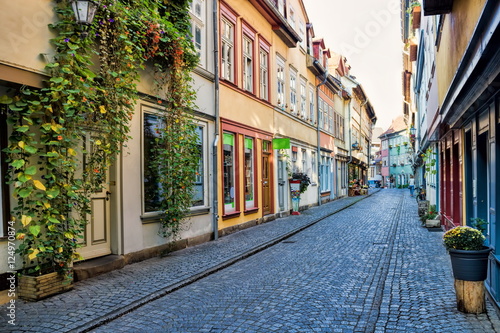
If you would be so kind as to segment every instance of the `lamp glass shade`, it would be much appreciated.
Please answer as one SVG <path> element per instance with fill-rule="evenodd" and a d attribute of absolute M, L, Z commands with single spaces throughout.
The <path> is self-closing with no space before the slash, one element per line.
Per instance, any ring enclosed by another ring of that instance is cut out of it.
<path fill-rule="evenodd" d="M 82 24 L 87 24 L 87 25 L 91 24 L 94 18 L 99 3 L 91 0 L 72 0 L 72 8 L 75 14 L 75 18 L 77 23 Z"/>

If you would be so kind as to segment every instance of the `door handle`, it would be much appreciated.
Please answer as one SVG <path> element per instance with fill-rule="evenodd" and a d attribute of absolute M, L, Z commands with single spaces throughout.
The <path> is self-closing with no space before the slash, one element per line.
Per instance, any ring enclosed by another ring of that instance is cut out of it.
<path fill-rule="evenodd" d="M 111 192 L 110 191 L 106 191 L 106 201 L 109 201 L 110 199 Z"/>

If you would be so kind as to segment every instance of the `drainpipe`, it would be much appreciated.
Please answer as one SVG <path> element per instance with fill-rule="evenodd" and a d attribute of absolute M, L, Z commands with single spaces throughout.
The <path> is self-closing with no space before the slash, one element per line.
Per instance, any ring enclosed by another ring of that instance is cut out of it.
<path fill-rule="evenodd" d="M 212 179 L 213 183 L 212 188 L 212 211 L 213 217 L 212 221 L 213 229 L 213 234 L 214 240 L 218 240 L 218 221 L 219 217 L 218 210 L 218 157 L 218 144 L 220 136 L 219 129 L 220 131 L 219 102 L 219 67 L 218 34 L 218 9 L 217 5 L 218 1 L 213 0 L 213 29 L 214 65 L 214 116 L 215 116 L 213 150 L 213 166 Z"/>
<path fill-rule="evenodd" d="M 353 163 L 352 162 L 352 130 L 351 111 L 351 100 L 353 99 L 349 99 L 348 106 L 348 113 L 349 125 L 348 123 L 349 129 L 349 160 L 347 163 L 347 177 L 348 179 L 349 169 L 349 164 Z"/>
<path fill-rule="evenodd" d="M 319 111 L 319 99 L 320 101 L 319 91 L 320 87 L 325 84 L 328 78 L 328 69 L 326 69 L 323 80 L 320 84 L 316 86 L 317 102 L 316 108 L 317 110 L 317 161 L 317 165 L 318 171 L 317 169 L 318 179 L 318 187 L 317 191 L 318 197 L 318 206 L 321 206 L 321 189 L 320 172 L 321 168 L 320 164 L 321 160 L 320 138 L 320 134 Z M 318 60 L 315 60 L 314 63 L 317 64 L 319 63 Z"/>

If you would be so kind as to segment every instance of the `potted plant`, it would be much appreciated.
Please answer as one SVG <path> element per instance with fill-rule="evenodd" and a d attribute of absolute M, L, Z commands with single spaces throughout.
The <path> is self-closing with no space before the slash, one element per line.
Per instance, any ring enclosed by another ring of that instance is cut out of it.
<path fill-rule="evenodd" d="M 305 173 L 299 172 L 293 172 L 290 181 L 290 185 L 292 205 L 292 215 L 300 215 L 299 211 L 300 201 L 300 195 L 306 191 L 311 182 L 309 177 Z"/>
<path fill-rule="evenodd" d="M 430 205 L 424 214 L 423 213 L 420 217 L 421 223 L 422 221 L 422 226 L 429 227 L 439 227 L 440 225 L 440 220 L 439 215 L 436 209 L 436 205 Z"/>
<path fill-rule="evenodd" d="M 468 226 L 458 226 L 447 231 L 443 236 L 443 242 L 450 255 L 454 275 L 455 279 L 467 281 L 482 281 L 486 279 L 487 275 L 488 259 L 491 248 L 484 245 L 485 237 L 481 231 L 475 228 Z"/>
<path fill-rule="evenodd" d="M 308 187 L 311 183 L 310 178 L 304 173 L 300 172 L 296 172 L 292 174 L 292 178 L 290 178 L 294 181 L 300 181 L 300 186 L 299 191 L 300 193 L 304 193 L 307 189 Z"/>
<path fill-rule="evenodd" d="M 454 286 L 455 290 L 458 310 L 465 313 L 473 313 L 477 314 L 486 312 L 485 292 L 484 281 L 487 277 L 489 253 L 492 249 L 484 245 L 485 237 L 481 231 L 475 228 L 468 226 L 458 226 L 447 231 L 443 236 L 443 242 L 450 255 L 453 273 L 455 280 Z"/>

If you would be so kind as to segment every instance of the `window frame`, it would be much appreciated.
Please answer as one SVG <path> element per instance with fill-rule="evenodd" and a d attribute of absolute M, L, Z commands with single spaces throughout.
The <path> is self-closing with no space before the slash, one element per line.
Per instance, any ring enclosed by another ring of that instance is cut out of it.
<path fill-rule="evenodd" d="M 238 171 L 239 167 L 238 162 L 238 151 L 237 146 L 238 134 L 234 132 L 227 131 L 223 131 L 222 154 L 221 159 L 222 157 L 223 177 L 223 183 L 222 185 L 223 195 L 222 199 L 223 203 L 223 215 L 227 215 L 238 214 L 239 212 L 238 188 L 237 179 L 236 175 Z M 229 189 L 229 195 L 231 195 L 231 190 L 233 194 L 233 202 L 226 203 L 225 199 L 226 183 L 225 169 L 226 165 L 225 151 L 226 139 L 225 135 L 232 135 L 232 166 L 232 178 L 231 176 L 232 184 L 232 189 L 233 190 Z M 231 209 L 227 209 L 229 208 L 228 204 L 232 205 Z"/>
<path fill-rule="evenodd" d="M 207 66 L 206 61 L 206 49 L 207 42 L 205 25 L 206 19 L 206 2 L 201 0 L 191 0 L 189 12 L 191 19 L 191 31 L 194 45 L 196 50 L 199 50 L 199 65 L 204 68 Z M 200 48 L 197 47 L 196 32 L 196 28 L 199 28 L 200 32 Z M 200 15 L 196 14 L 195 7 L 196 4 L 200 5 L 201 10 Z"/>
<path fill-rule="evenodd" d="M 244 181 L 245 181 L 244 185 L 245 207 L 245 211 L 254 210 L 257 206 L 257 180 L 256 178 L 257 174 L 256 165 L 257 167 L 256 158 L 257 157 L 256 150 L 256 138 L 248 136 L 244 135 L 244 160 L 245 158 L 244 165 Z M 248 178 L 247 173 L 247 158 L 246 154 L 247 146 L 247 140 L 251 140 L 252 146 L 250 162 L 251 160 L 251 173 L 250 178 L 251 182 L 252 194 L 253 197 L 252 200 L 247 200 L 246 195 L 246 190 L 248 186 L 247 183 Z"/>
<path fill-rule="evenodd" d="M 253 73 L 253 47 L 254 41 L 245 34 L 244 33 L 242 43 L 242 88 L 247 91 L 252 93 L 254 92 Z"/>
<path fill-rule="evenodd" d="M 296 70 L 292 67 L 290 67 L 289 72 L 290 73 L 289 78 L 290 98 L 290 103 L 289 105 L 291 113 L 295 115 L 298 115 L 297 102 L 297 79 L 298 71 Z"/>
<path fill-rule="evenodd" d="M 279 55 L 277 55 L 276 65 L 277 90 L 277 106 L 284 110 L 286 103 L 286 87 L 285 80 L 286 76 L 285 71 L 285 63 L 286 61 Z"/>
<path fill-rule="evenodd" d="M 306 112 L 307 92 L 306 94 L 307 86 L 307 81 L 305 78 L 301 77 L 300 80 L 300 113 L 301 117 L 305 119 L 307 118 Z"/>
<path fill-rule="evenodd" d="M 269 69 L 270 53 L 270 49 L 269 45 L 262 40 L 259 40 L 259 97 L 265 101 L 269 101 L 269 97 L 270 95 L 269 91 L 270 87 L 269 82 L 269 73 L 270 75 Z M 265 58 L 263 59 L 262 55 L 265 55 Z"/>
<path fill-rule="evenodd" d="M 235 44 L 236 20 L 236 15 L 227 7 L 221 4 L 220 31 L 220 78 L 234 84 L 236 81 Z M 229 28 L 229 36 L 225 35 L 226 28 Z M 225 47 L 230 48 L 228 53 Z"/>
<path fill-rule="evenodd" d="M 315 107 L 316 103 L 315 98 L 315 89 L 313 85 L 311 83 L 309 86 L 309 120 L 314 123 L 315 121 Z"/>

